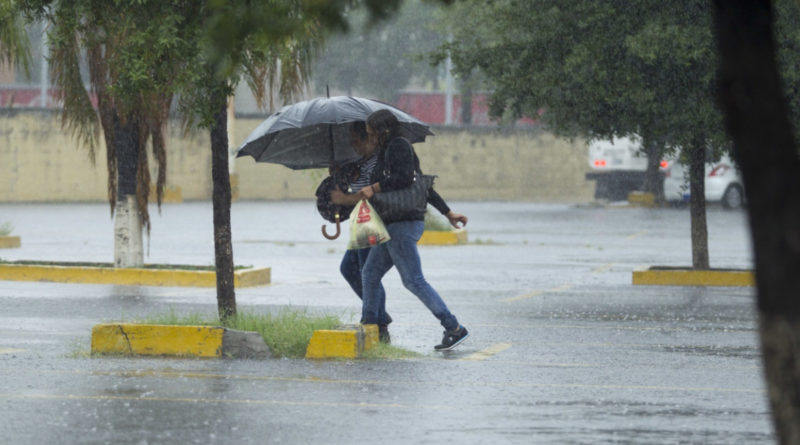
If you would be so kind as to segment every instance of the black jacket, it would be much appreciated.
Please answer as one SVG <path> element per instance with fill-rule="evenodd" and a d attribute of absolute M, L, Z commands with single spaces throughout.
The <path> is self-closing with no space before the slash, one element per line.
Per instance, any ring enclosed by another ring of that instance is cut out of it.
<path fill-rule="evenodd" d="M 391 140 L 382 148 L 378 154 L 376 166 L 372 172 L 371 182 L 380 184 L 381 191 L 399 190 L 410 186 L 413 181 L 415 172 L 422 175 L 419 159 L 411 144 L 407 139 L 399 137 Z M 442 197 L 435 190 L 431 188 L 427 201 L 445 216 L 450 210 Z M 417 219 L 424 220 L 424 215 Z"/>

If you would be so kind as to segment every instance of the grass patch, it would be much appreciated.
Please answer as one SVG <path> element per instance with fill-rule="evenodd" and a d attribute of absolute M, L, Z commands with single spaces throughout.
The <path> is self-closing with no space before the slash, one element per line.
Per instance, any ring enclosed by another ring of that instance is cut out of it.
<path fill-rule="evenodd" d="M 9 223 L 8 222 L 0 224 L 0 236 L 6 236 L 10 235 L 13 231 L 13 226 Z"/>
<path fill-rule="evenodd" d="M 85 267 L 108 268 L 114 268 L 114 264 L 107 262 L 66 262 L 50 261 L 28 260 L 7 261 L 0 259 L 0 264 L 17 265 L 57 266 L 70 267 Z M 186 265 L 164 264 L 145 264 L 140 268 L 155 270 L 176 270 L 199 271 L 216 271 L 215 266 L 211 265 Z M 234 270 L 252 269 L 253 265 L 245 266 L 242 265 L 238 266 L 234 266 Z"/>
<path fill-rule="evenodd" d="M 197 314 L 179 315 L 172 311 L 166 314 L 152 316 L 136 322 L 147 324 L 221 326 L 239 330 L 258 332 L 264 339 L 274 357 L 300 358 L 304 357 L 308 343 L 314 331 L 320 329 L 332 329 L 342 323 L 337 317 L 330 315 L 312 315 L 304 310 L 284 310 L 275 315 L 241 312 L 235 317 L 227 321 L 224 325 L 212 316 Z"/>
<path fill-rule="evenodd" d="M 382 343 L 379 343 L 371 349 L 364 351 L 362 358 L 375 360 L 390 359 L 410 359 L 422 357 L 421 354 L 402 348 Z"/>

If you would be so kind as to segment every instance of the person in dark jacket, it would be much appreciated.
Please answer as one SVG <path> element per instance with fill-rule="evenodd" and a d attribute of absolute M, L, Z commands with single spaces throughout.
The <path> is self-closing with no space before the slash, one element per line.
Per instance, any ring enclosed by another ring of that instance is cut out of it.
<path fill-rule="evenodd" d="M 438 351 L 450 350 L 465 340 L 469 333 L 449 310 L 442 298 L 429 284 L 423 276 L 417 244 L 424 230 L 424 214 L 401 220 L 384 220 L 391 238 L 388 242 L 372 247 L 362 270 L 363 305 L 361 322 L 365 324 L 379 324 L 380 309 L 384 306 L 379 291 L 382 278 L 393 266 L 397 267 L 404 286 L 420 299 L 439 321 L 445 330 L 442 342 L 434 347 Z M 399 136 L 397 118 L 387 110 L 378 110 L 367 118 L 367 132 L 377 148 L 378 158 L 372 173 L 372 184 L 361 189 L 360 194 L 369 199 L 375 193 L 405 189 L 411 185 L 416 175 L 422 173 L 419 160 L 408 140 Z M 454 226 L 467 223 L 467 217 L 448 210 L 446 215 Z M 446 205 L 437 193 L 428 198 L 442 201 L 433 206 Z"/>
<path fill-rule="evenodd" d="M 363 188 L 371 184 L 372 174 L 377 163 L 377 152 L 376 147 L 369 139 L 364 121 L 356 121 L 351 125 L 350 134 L 353 148 L 361 157 L 358 163 L 359 169 L 359 174 L 351 180 L 349 194 L 337 189 L 331 192 L 331 200 L 334 204 L 347 205 L 354 205 L 362 199 L 366 199 L 363 194 L 359 193 Z M 371 248 L 346 251 L 340 264 L 340 271 L 342 275 L 359 298 L 363 300 L 362 270 Z M 390 335 L 387 326 L 393 321 L 385 309 L 385 290 L 380 282 L 375 292 L 379 302 L 377 321 L 380 340 L 385 343 L 390 343 Z M 454 227 L 458 227 L 458 223 L 466 223 L 467 219 L 462 215 L 454 213 L 436 191 L 432 189 L 429 198 L 429 203 L 446 216 Z"/>

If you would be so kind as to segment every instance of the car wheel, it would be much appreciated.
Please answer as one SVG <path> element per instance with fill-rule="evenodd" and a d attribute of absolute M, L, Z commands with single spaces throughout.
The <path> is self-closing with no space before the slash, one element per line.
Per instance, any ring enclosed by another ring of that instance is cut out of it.
<path fill-rule="evenodd" d="M 735 209 L 740 208 L 743 204 L 743 200 L 744 200 L 742 188 L 739 185 L 733 184 L 728 186 L 728 187 L 723 195 L 721 203 L 724 208 L 729 209 Z"/>

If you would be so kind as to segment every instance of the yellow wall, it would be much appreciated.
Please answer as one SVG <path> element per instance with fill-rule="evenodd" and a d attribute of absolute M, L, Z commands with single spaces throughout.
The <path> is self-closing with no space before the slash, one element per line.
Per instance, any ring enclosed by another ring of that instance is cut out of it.
<path fill-rule="evenodd" d="M 563 202 L 583 202 L 592 198 L 594 184 L 585 180 L 587 150 L 583 141 L 570 142 L 542 132 L 505 133 L 484 131 L 472 132 L 435 129 L 436 135 L 424 143 L 415 145 L 426 173 L 438 175 L 437 190 L 448 200 L 513 200 Z M 107 180 L 105 148 L 102 139 L 97 150 L 95 166 L 90 162 L 87 149 L 83 148 L 61 127 L 58 115 L 39 111 L 7 111 L 0 115 L 0 202 L 61 201 L 105 201 L 107 197 Z M 209 200 L 212 191 L 210 145 L 208 133 L 199 131 L 184 136 L 177 121 L 168 130 L 167 185 L 180 188 L 184 200 Z M 294 171 L 281 166 L 254 162 L 250 156 L 236 160 L 239 199 L 311 199 L 317 184 L 323 177 L 324 171 Z M 234 141 L 241 142 L 262 120 L 238 118 L 233 129 Z"/>

